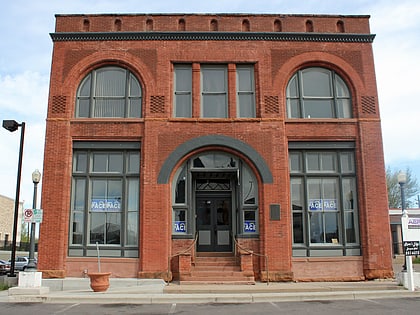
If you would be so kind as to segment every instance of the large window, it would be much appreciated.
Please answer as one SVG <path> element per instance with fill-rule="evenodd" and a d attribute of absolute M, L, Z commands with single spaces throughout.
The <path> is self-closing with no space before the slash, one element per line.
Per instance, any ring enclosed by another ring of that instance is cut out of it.
<path fill-rule="evenodd" d="M 354 153 L 351 143 L 343 143 L 341 149 L 336 149 L 341 145 L 336 143 L 335 145 L 325 144 L 325 149 L 320 149 L 320 145 L 309 144 L 305 147 L 302 143 L 289 143 L 289 151 L 290 179 L 293 229 L 293 251 L 295 256 L 313 256 L 360 255 L 358 226 L 357 219 L 357 198 Z"/>
<path fill-rule="evenodd" d="M 111 117 L 115 118 L 132 117 L 134 118 L 141 117 L 142 90 L 140 84 L 134 75 L 126 69 L 112 66 L 95 69 L 86 76 L 80 85 L 77 92 L 76 117 L 82 118 L 95 117 Z"/>
<path fill-rule="evenodd" d="M 228 103 L 228 99 L 229 89 L 235 89 L 235 87 L 228 84 L 228 65 L 200 65 L 200 82 L 194 82 L 201 88 L 200 103 L 195 106 L 200 106 L 200 117 L 205 118 L 229 118 L 229 106 L 235 106 Z M 256 117 L 255 93 L 254 70 L 254 66 L 246 64 L 236 65 L 236 118 L 252 118 Z M 193 87 L 192 66 L 187 64 L 174 65 L 174 106 L 173 113 L 174 117 L 187 118 L 193 117 Z"/>
<path fill-rule="evenodd" d="M 138 255 L 139 181 L 140 152 L 138 143 L 74 142 L 73 169 L 70 238 L 70 246 L 69 250 L 70 256 L 90 256 L 94 255 L 93 249 L 97 243 L 104 247 L 101 254 L 105 256 L 111 256 L 134 257 Z"/>
<path fill-rule="evenodd" d="M 228 118 L 228 113 L 227 99 L 228 94 L 227 73 L 227 66 L 203 66 L 201 69 L 201 94 L 201 116 L 205 118 Z"/>
<path fill-rule="evenodd" d="M 349 90 L 342 78 L 333 71 L 324 68 L 314 67 L 300 70 L 293 75 L 288 84 L 286 93 L 287 95 L 287 114 L 289 118 L 351 118 L 352 114 L 351 99 Z"/>

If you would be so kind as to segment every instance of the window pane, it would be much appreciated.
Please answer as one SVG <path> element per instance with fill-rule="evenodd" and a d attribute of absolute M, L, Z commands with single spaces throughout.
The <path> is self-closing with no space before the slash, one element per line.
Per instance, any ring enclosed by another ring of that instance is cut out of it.
<path fill-rule="evenodd" d="M 247 117 L 252 118 L 256 116 L 255 114 L 254 95 L 252 94 L 241 94 L 239 95 L 238 96 L 239 105 L 238 112 L 238 117 L 242 117 L 243 118 Z"/>
<path fill-rule="evenodd" d="M 324 241 L 324 231 L 323 222 L 322 217 L 323 219 L 323 214 L 321 213 L 311 212 L 309 213 L 310 219 L 310 239 L 311 243 L 323 243 Z"/>
<path fill-rule="evenodd" d="M 243 169 L 242 170 L 242 188 L 243 204 L 246 205 L 257 204 L 257 184 L 255 179 L 250 169 L 244 165 Z"/>
<path fill-rule="evenodd" d="M 289 163 L 290 171 L 293 172 L 302 172 L 302 165 L 301 154 L 297 153 L 290 153 L 289 156 Z"/>
<path fill-rule="evenodd" d="M 339 242 L 338 227 L 338 214 L 336 213 L 325 213 L 325 242 L 328 243 L 333 243 L 335 244 Z"/>
<path fill-rule="evenodd" d="M 174 210 L 173 213 L 173 228 L 172 232 L 175 233 L 185 233 L 187 232 L 187 228 L 186 211 L 184 210 Z"/>
<path fill-rule="evenodd" d="M 181 67 L 175 67 L 175 91 L 180 92 L 182 91 L 187 92 L 191 92 L 192 88 L 192 71 L 191 67 L 187 68 L 186 66 Z"/>
<path fill-rule="evenodd" d="M 81 85 L 79 89 L 79 96 L 82 97 L 90 97 L 91 91 L 91 74 L 89 74 L 84 80 Z"/>
<path fill-rule="evenodd" d="M 83 212 L 74 212 L 73 214 L 72 227 L 72 244 L 79 244 L 79 245 L 83 244 L 83 237 L 84 231 L 83 233 L 84 223 L 84 217 Z"/>
<path fill-rule="evenodd" d="M 287 100 L 288 118 L 300 118 L 301 116 L 300 110 L 299 101 L 298 99 L 289 99 Z"/>
<path fill-rule="evenodd" d="M 331 74 L 329 70 L 318 68 L 312 68 L 307 70 L 302 71 L 302 75 L 303 95 L 305 97 L 311 96 L 312 97 L 332 97 L 331 86 Z"/>
<path fill-rule="evenodd" d="M 349 152 L 345 152 L 347 153 L 342 153 L 340 154 L 341 172 L 344 173 L 353 173 L 355 172 L 354 157 L 353 153 Z"/>
<path fill-rule="evenodd" d="M 306 99 L 303 101 L 304 109 L 304 117 L 307 118 L 332 118 L 333 116 L 333 103 L 331 100 L 323 99 L 316 100 L 314 99 Z"/>
<path fill-rule="evenodd" d="M 184 117 L 188 118 L 192 117 L 192 115 L 191 94 L 179 94 L 175 95 L 175 117 Z"/>
<path fill-rule="evenodd" d="M 288 97 L 296 98 L 299 97 L 298 88 L 298 86 L 297 75 L 294 75 L 290 81 L 287 87 L 287 92 L 286 90 L 287 96 Z"/>
<path fill-rule="evenodd" d="M 345 97 L 349 98 L 350 96 L 350 94 L 346 84 L 345 83 L 338 75 L 335 75 L 336 93 L 337 97 Z"/>
<path fill-rule="evenodd" d="M 78 117 L 84 118 L 89 117 L 89 113 L 90 99 L 84 98 L 78 100 Z"/>
<path fill-rule="evenodd" d="M 73 166 L 74 172 L 86 172 L 87 168 L 87 154 L 85 153 L 76 153 L 75 156 L 74 161 L 75 165 Z"/>
<path fill-rule="evenodd" d="M 130 98 L 129 101 L 129 106 L 128 117 L 135 118 L 140 118 L 141 116 L 141 111 L 142 107 L 141 105 L 142 99 L 140 98 Z"/>
<path fill-rule="evenodd" d="M 106 218 L 107 218 L 106 223 L 106 244 L 120 244 L 121 224 L 121 214 L 117 213 L 107 213 Z"/>
<path fill-rule="evenodd" d="M 338 99 L 336 100 L 337 108 L 337 117 L 340 118 L 352 118 L 351 105 L 350 99 Z"/>
<path fill-rule="evenodd" d="M 349 243 L 356 243 L 357 241 L 356 236 L 356 232 L 354 222 L 354 214 L 355 213 L 346 211 L 345 214 L 345 228 L 346 242 Z"/>
<path fill-rule="evenodd" d="M 140 97 L 141 95 L 141 88 L 139 83 L 135 76 L 132 74 L 130 74 L 130 87 L 129 96 L 132 97 Z"/>
<path fill-rule="evenodd" d="M 126 70 L 124 69 L 106 67 L 102 69 L 97 70 L 96 75 L 96 81 L 95 96 L 125 96 L 126 92 L 125 88 L 126 80 Z"/>
<path fill-rule="evenodd" d="M 128 156 L 128 173 L 139 173 L 140 161 L 140 157 L 139 153 L 129 153 Z"/>
<path fill-rule="evenodd" d="M 124 117 L 124 113 L 125 99 L 121 99 L 111 98 L 108 99 L 104 98 L 99 98 L 101 99 L 96 99 L 94 111 L 94 117 Z"/>
<path fill-rule="evenodd" d="M 353 210 L 357 208 L 356 197 L 356 190 L 355 179 L 353 178 L 344 178 L 342 182 L 343 190 L 342 194 L 343 194 L 344 205 L 344 209 L 347 210 Z"/>
<path fill-rule="evenodd" d="M 100 213 L 94 212 L 96 213 L 91 213 L 90 232 L 90 243 L 94 245 L 97 241 L 99 244 L 104 244 L 105 240 L 105 213 Z"/>
<path fill-rule="evenodd" d="M 303 204 L 304 206 L 303 194 L 302 179 L 298 178 L 292 178 L 291 181 L 291 194 L 292 210 L 295 211 L 301 211 L 304 209 Z"/>
<path fill-rule="evenodd" d="M 139 180 L 137 179 L 129 179 L 127 182 L 127 187 L 128 185 L 127 192 L 127 210 L 130 211 L 137 211 L 139 208 Z"/>
<path fill-rule="evenodd" d="M 176 183 L 175 192 L 175 203 L 178 204 L 185 204 L 186 202 L 186 166 L 184 166 L 182 170 L 178 176 Z"/>
<path fill-rule="evenodd" d="M 107 170 L 107 162 L 108 156 L 107 154 L 99 153 L 95 153 L 97 154 L 93 154 L 93 164 L 92 171 L 95 172 L 106 172 Z"/>
<path fill-rule="evenodd" d="M 202 68 L 202 88 L 203 92 L 221 92 L 225 93 L 227 89 L 225 88 L 227 87 L 226 80 L 226 69 L 224 68 Z"/>
<path fill-rule="evenodd" d="M 323 153 L 320 155 L 321 159 L 321 170 L 324 171 L 336 171 L 337 169 L 336 164 L 337 166 L 336 159 L 336 154 L 334 153 Z"/>
<path fill-rule="evenodd" d="M 308 153 L 306 156 L 306 167 L 308 171 L 320 171 L 320 160 L 319 153 Z"/>
<path fill-rule="evenodd" d="M 238 88 L 237 86 L 238 91 L 254 91 L 253 82 L 253 70 L 252 66 L 238 66 L 237 68 Z"/>
<path fill-rule="evenodd" d="M 86 187 L 86 183 L 85 179 L 76 179 L 74 183 L 74 200 L 73 209 L 76 210 L 84 210 L 85 208 L 85 202 L 86 190 L 85 192 Z"/>
<path fill-rule="evenodd" d="M 301 213 L 293 213 L 293 243 L 304 243 L 303 220 L 303 214 Z"/>
<path fill-rule="evenodd" d="M 227 112 L 226 95 L 222 94 L 224 95 L 203 95 L 202 103 L 203 105 L 202 113 L 203 117 L 208 118 L 226 118 L 227 116 Z"/>
<path fill-rule="evenodd" d="M 322 180 L 320 179 L 308 179 L 307 182 L 307 190 L 309 206 L 309 210 L 314 211 L 321 211 L 322 209 Z"/>
<path fill-rule="evenodd" d="M 113 154 L 109 154 L 109 162 L 108 171 L 111 172 L 117 172 L 122 173 L 123 171 L 123 155 L 120 153 L 117 153 Z"/>
<path fill-rule="evenodd" d="M 326 211 L 337 211 L 339 202 L 338 201 L 338 183 L 337 179 L 324 179 L 322 180 L 323 192 L 323 210 Z"/>
<path fill-rule="evenodd" d="M 137 245 L 138 243 L 138 212 L 129 212 L 127 218 L 127 227 L 126 244 L 129 245 Z"/>

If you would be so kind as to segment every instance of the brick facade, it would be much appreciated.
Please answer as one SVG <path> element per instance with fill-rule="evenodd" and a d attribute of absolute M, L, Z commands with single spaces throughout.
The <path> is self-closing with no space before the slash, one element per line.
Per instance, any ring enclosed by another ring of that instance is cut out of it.
<path fill-rule="evenodd" d="M 171 182 L 176 168 L 172 170 L 170 180 L 164 183 L 157 182 L 161 169 L 172 153 L 185 143 L 207 135 L 220 135 L 244 142 L 261 156 L 272 174 L 273 182 L 265 182 L 257 175 L 259 191 L 259 238 L 240 239 L 244 246 L 269 257 L 268 266 L 263 258 L 254 257 L 253 267 L 257 278 L 264 279 L 268 267 L 270 279 L 275 281 L 302 280 L 353 280 L 392 277 L 391 250 L 382 141 L 372 46 L 373 36 L 369 33 L 369 16 L 279 15 L 244 15 L 240 14 L 202 15 L 198 14 L 166 15 L 127 14 L 123 15 L 56 15 L 56 31 L 51 35 L 54 41 L 47 123 L 42 192 L 43 223 L 40 231 L 38 268 L 48 277 L 81 277 L 85 270 L 96 268 L 96 257 L 69 257 L 69 238 L 73 145 L 75 141 L 141 142 L 139 229 L 139 258 L 103 258 L 102 267 L 117 277 L 167 277 L 168 258 L 189 245 L 191 240 L 172 238 Z M 288 142 L 344 142 L 355 143 L 359 227 L 361 256 L 292 258 L 292 227 L 288 149 Z M 75 118 L 76 93 L 81 81 L 90 71 L 105 65 L 116 65 L 129 69 L 142 84 L 142 118 Z M 348 85 L 352 98 L 352 119 L 288 119 L 286 113 L 286 87 L 291 77 L 297 70 L 310 66 L 327 68 L 336 72 Z M 255 64 L 256 118 L 237 118 L 235 90 L 228 93 L 229 115 L 224 119 L 200 118 L 200 64 L 228 64 L 228 86 L 235 86 L 235 64 Z M 173 118 L 173 63 L 192 63 L 193 114 L 191 118 Z M 226 145 L 209 145 L 187 153 L 173 163 L 178 167 L 193 155 L 208 150 L 218 150 L 234 154 L 247 163 L 258 174 L 250 158 Z M 281 220 L 270 220 L 270 207 L 273 203 L 281 206 Z M 169 264 L 174 268 L 178 265 L 173 261 Z"/>

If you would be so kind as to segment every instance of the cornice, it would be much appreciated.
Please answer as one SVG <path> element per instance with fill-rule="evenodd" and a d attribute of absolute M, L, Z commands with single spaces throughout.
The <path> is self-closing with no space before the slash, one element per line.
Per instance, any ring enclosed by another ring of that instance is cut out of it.
<path fill-rule="evenodd" d="M 53 42 L 70 41 L 145 41 L 204 41 L 208 40 L 219 41 L 288 41 L 321 42 L 340 42 L 363 43 L 372 43 L 376 35 L 372 34 L 329 33 L 295 33 L 273 32 L 59 32 L 50 34 Z"/>

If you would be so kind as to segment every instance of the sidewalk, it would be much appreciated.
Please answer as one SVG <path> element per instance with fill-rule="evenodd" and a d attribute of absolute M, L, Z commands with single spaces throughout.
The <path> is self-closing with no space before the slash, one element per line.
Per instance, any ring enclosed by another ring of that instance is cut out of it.
<path fill-rule="evenodd" d="M 111 286 L 106 292 L 96 293 L 89 288 L 89 280 L 81 278 L 65 279 L 43 279 L 43 286 L 49 286 L 49 293 L 34 295 L 23 295 L 19 294 L 9 295 L 9 291 L 0 291 L 0 302 L 32 302 L 55 303 L 73 303 L 116 304 L 116 303 L 139 304 L 222 303 L 247 303 L 328 300 L 346 300 L 392 298 L 420 297 L 420 291 L 410 292 L 399 286 L 395 280 L 386 280 L 355 282 L 321 282 L 281 283 L 258 283 L 254 285 L 181 285 L 174 283 L 167 285 L 162 280 L 118 279 L 111 279 Z"/>

